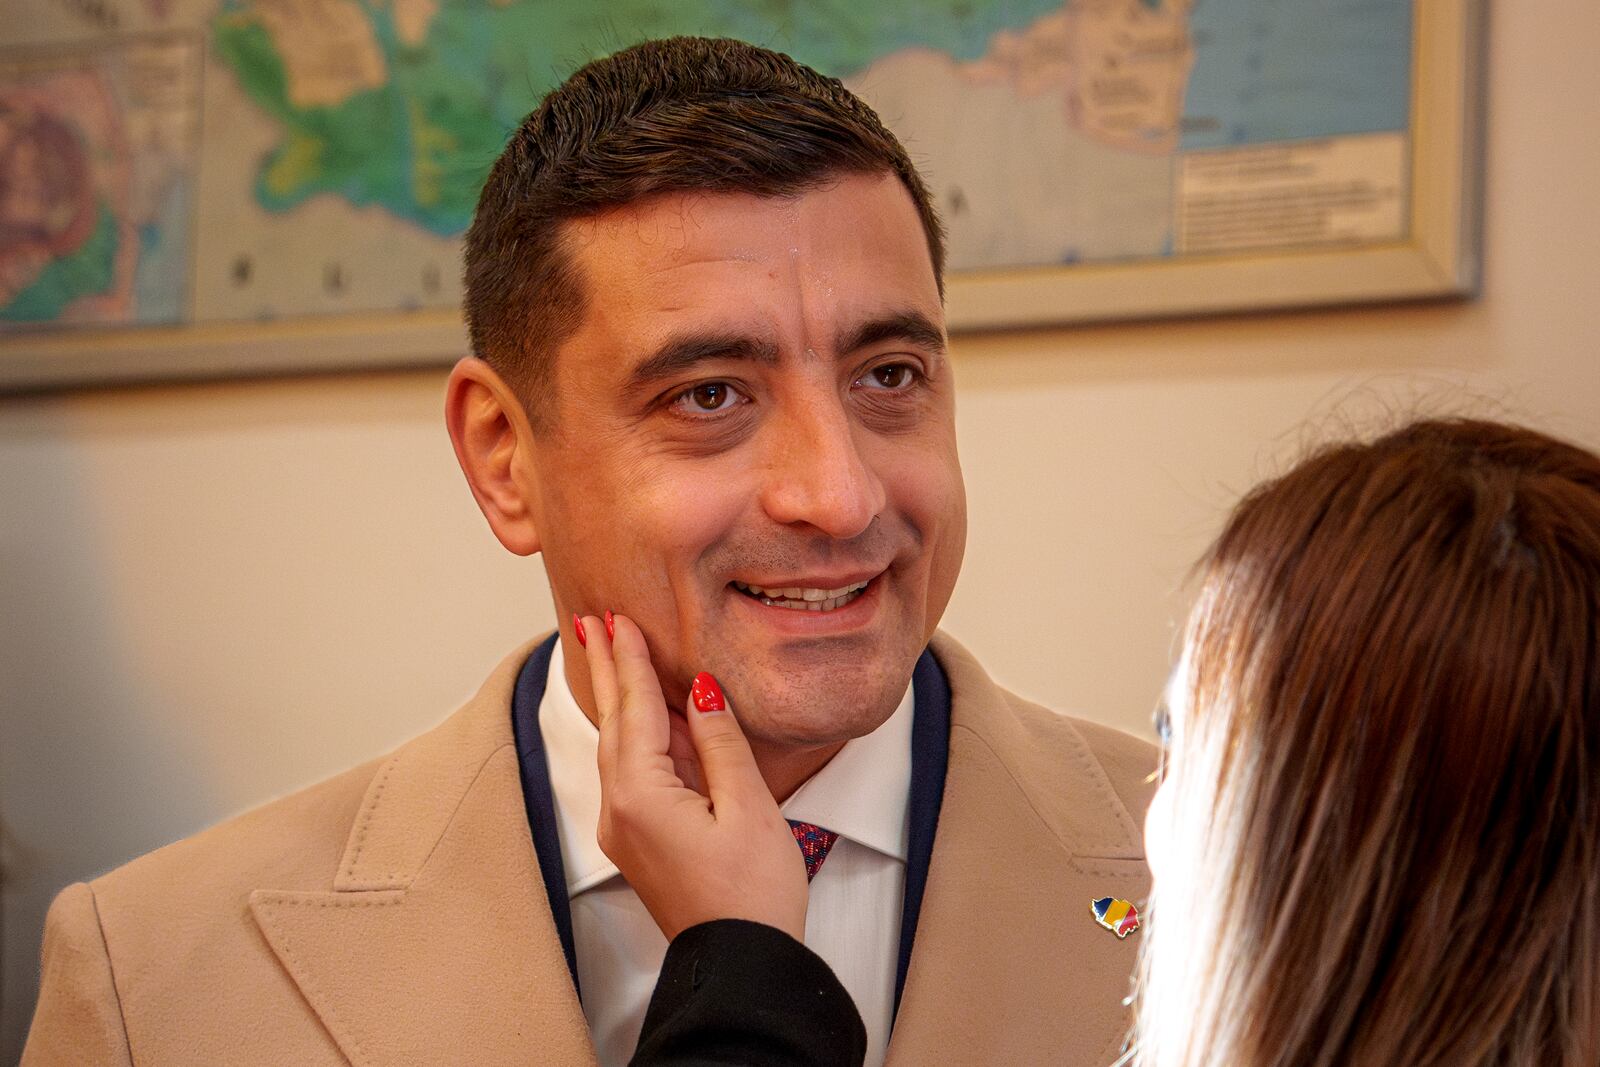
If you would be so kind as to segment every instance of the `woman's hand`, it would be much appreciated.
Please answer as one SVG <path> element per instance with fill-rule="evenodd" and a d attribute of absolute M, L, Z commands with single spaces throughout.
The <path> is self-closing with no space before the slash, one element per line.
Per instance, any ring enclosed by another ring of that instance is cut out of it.
<path fill-rule="evenodd" d="M 613 637 L 599 618 L 585 617 L 586 655 L 599 717 L 599 767 L 602 796 L 598 843 L 625 876 L 669 941 L 684 929 L 713 919 L 736 918 L 767 923 L 803 941 L 807 903 L 807 881 L 803 855 L 757 768 L 751 750 L 714 677 L 698 675 L 682 719 L 669 715 L 643 634 L 630 620 L 615 615 Z M 691 745 L 673 738 L 684 730 Z"/>

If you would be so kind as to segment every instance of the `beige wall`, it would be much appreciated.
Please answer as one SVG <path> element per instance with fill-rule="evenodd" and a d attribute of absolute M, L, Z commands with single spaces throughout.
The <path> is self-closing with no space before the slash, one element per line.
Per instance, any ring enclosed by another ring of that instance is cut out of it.
<path fill-rule="evenodd" d="M 490 538 L 459 478 L 439 421 L 441 371 L 406 375 L 111 391 L 0 402 L 0 818 L 4 817 L 5 997 L 0 1062 L 16 1051 L 32 999 L 38 933 L 48 898 L 60 887 L 262 800 L 371 756 L 438 720 L 514 644 L 553 622 L 537 564 L 508 557 Z M 967 565 L 946 622 L 1006 683 L 1057 706 L 1140 731 L 1167 667 L 1184 573 L 1232 499 L 1338 409 L 1366 418 L 1416 401 L 1458 409 L 1486 396 L 1493 408 L 1600 447 L 1600 211 L 1600 118 L 1600 19 L 1587 4 L 1500 5 L 1492 28 L 1486 291 L 1477 303 L 958 338 L 959 420 L 973 516 Z"/>

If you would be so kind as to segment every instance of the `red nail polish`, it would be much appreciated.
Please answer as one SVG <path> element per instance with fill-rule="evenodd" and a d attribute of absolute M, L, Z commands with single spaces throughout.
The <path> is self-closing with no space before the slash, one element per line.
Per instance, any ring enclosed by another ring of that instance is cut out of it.
<path fill-rule="evenodd" d="M 724 695 L 715 677 L 709 673 L 701 672 L 694 678 L 692 688 L 692 700 L 697 710 L 701 712 L 723 711 L 727 708 Z"/>
<path fill-rule="evenodd" d="M 574 612 L 573 619 L 573 624 L 577 639 L 582 647 L 586 647 L 587 640 L 584 626 L 579 616 Z"/>
<path fill-rule="evenodd" d="M 614 641 L 615 637 L 615 625 L 613 613 L 609 608 L 604 613 L 603 617 L 608 639 Z"/>

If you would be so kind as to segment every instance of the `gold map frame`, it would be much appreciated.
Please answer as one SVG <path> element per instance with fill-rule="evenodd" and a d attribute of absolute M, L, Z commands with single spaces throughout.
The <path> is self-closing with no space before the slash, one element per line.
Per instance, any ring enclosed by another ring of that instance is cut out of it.
<path fill-rule="evenodd" d="M 1404 240 L 1377 244 L 953 273 L 948 282 L 948 324 L 952 333 L 1013 328 L 1471 296 L 1479 287 L 1482 75 L 1486 6 L 1482 0 L 1414 0 L 1409 151 L 1409 216 Z M 447 365 L 468 350 L 460 312 L 439 309 L 290 318 L 277 321 L 41 331 L 0 338 L 0 392 L 37 391 L 82 385 Z"/>

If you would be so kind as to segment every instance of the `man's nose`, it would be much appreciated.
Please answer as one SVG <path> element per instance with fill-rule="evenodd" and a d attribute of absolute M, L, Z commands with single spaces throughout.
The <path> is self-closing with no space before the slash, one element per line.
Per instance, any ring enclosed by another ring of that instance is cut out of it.
<path fill-rule="evenodd" d="M 777 425 L 769 426 L 767 477 L 763 492 L 764 508 L 771 519 L 785 525 L 809 525 L 835 539 L 849 539 L 863 533 L 886 504 L 884 485 L 861 446 L 858 436 L 865 432 L 855 425 L 838 400 L 796 404 L 793 410 L 784 412 Z"/>

